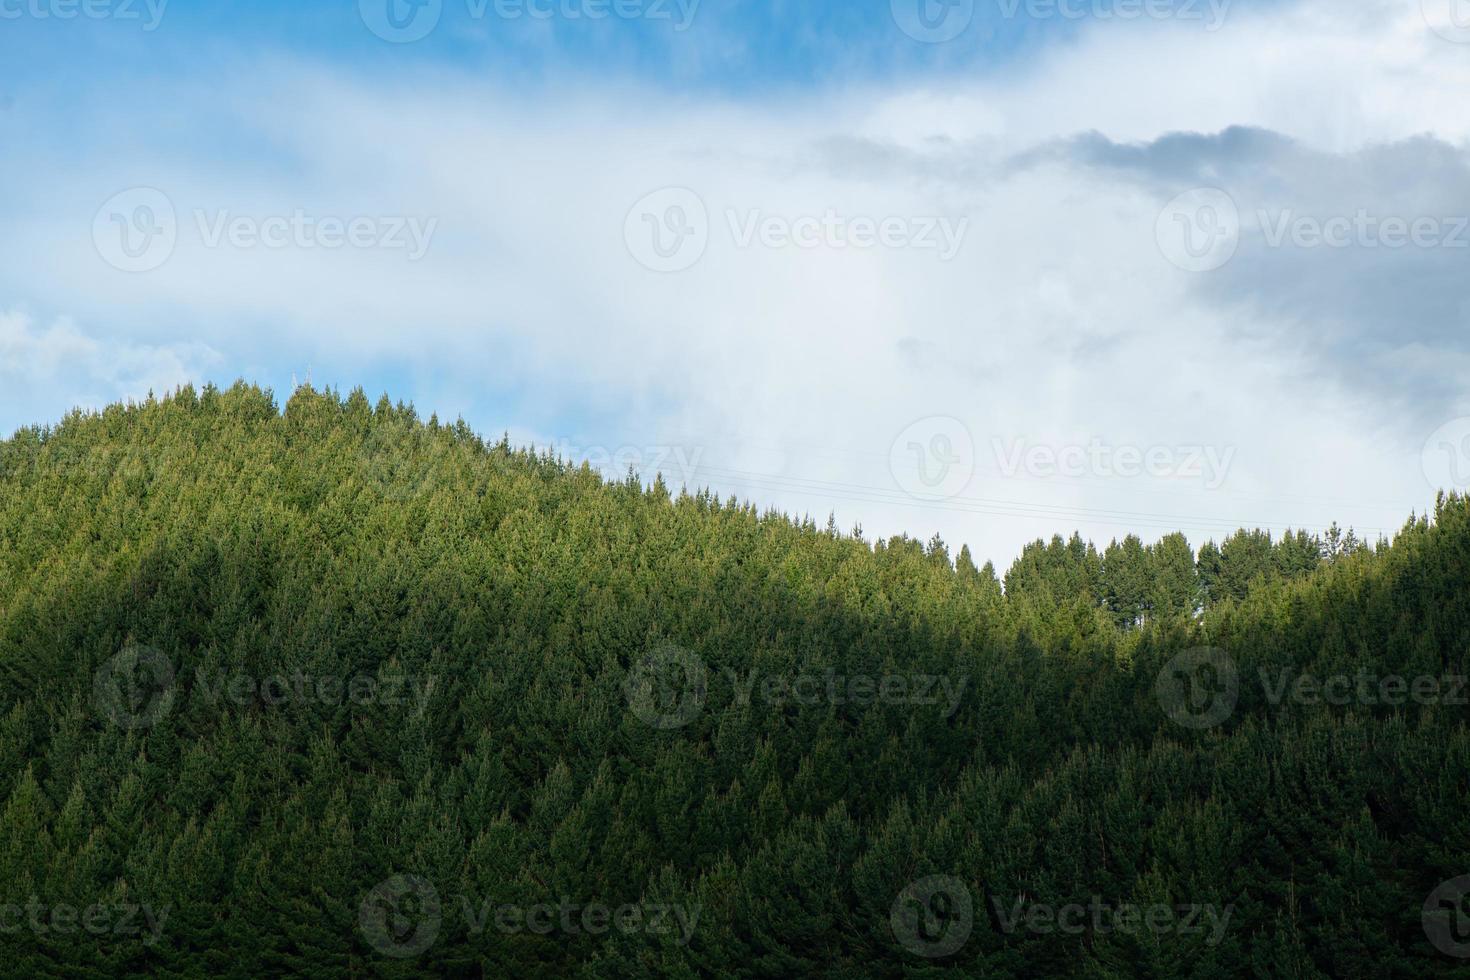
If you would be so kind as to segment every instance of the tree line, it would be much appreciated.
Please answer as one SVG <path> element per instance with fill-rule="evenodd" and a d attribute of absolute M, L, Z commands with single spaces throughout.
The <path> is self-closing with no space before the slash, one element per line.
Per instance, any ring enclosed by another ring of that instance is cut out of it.
<path fill-rule="evenodd" d="M 1245 530 L 1195 549 L 1181 534 L 1092 545 L 1076 536 L 1031 544 L 1003 575 L 939 540 L 877 539 L 634 474 L 615 481 L 545 451 L 510 446 L 383 399 L 302 388 L 281 406 L 267 390 L 243 384 L 180 391 L 22 431 L 0 445 L 0 935 L 5 972 L 33 976 L 740 976 L 1465 977 L 1463 905 L 1441 887 L 1470 872 L 1470 739 L 1453 684 L 1470 672 L 1470 503 L 1450 495 L 1387 540 Z"/>

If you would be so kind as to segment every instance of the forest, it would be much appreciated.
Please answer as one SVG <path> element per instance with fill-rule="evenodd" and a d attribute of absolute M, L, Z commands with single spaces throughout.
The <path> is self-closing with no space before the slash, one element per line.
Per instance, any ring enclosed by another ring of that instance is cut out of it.
<path fill-rule="evenodd" d="M 1447 494 L 1388 539 L 1244 529 L 1222 540 L 1038 540 L 1003 571 L 939 540 L 881 539 L 631 472 L 623 479 L 381 399 L 302 386 L 282 405 L 271 391 L 240 382 L 80 413 L 0 442 L 0 974 L 33 977 L 665 977 L 762 977 L 1421 978 L 1470 976 L 1470 501 Z"/>

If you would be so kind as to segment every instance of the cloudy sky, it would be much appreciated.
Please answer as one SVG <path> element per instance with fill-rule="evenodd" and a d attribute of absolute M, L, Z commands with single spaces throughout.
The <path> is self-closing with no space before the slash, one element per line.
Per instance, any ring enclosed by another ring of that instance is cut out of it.
<path fill-rule="evenodd" d="M 340 0 L 318 3 L 127 0 L 0 0 L 0 427 L 6 431 L 186 382 L 253 380 L 288 395 L 293 379 L 382 394 L 613 469 L 638 468 L 875 535 L 942 536 L 1004 566 L 1029 539 L 1077 529 L 1097 541 L 1183 529 L 1195 544 L 1239 526 L 1322 528 L 1335 520 L 1371 536 L 1392 532 L 1443 488 L 1470 484 L 1470 0 L 877 0 L 840 4 L 734 0 Z"/>

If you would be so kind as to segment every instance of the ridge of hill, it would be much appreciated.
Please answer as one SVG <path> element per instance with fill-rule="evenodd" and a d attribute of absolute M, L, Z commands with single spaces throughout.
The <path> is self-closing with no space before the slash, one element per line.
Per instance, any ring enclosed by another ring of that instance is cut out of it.
<path fill-rule="evenodd" d="M 72 416 L 0 443 L 0 953 L 25 975 L 910 976 L 954 968 L 972 976 L 1461 976 L 1470 945 L 1457 926 L 1470 875 L 1470 663 L 1470 501 L 1449 495 L 1386 542 L 1245 530 L 1195 551 L 1180 535 L 1094 547 L 1077 537 L 1035 543 L 1001 576 L 935 539 L 873 541 L 704 492 L 617 479 L 362 395 L 298 389 L 282 411 L 268 391 L 238 383 Z"/>

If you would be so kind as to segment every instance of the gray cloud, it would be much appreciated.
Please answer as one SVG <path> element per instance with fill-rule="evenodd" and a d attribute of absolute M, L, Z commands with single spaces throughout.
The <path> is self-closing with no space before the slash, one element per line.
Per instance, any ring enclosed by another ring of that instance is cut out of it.
<path fill-rule="evenodd" d="M 1283 134 L 1257 128 L 1233 127 L 1214 134 L 1171 133 L 1149 142 L 1120 144 L 1096 132 L 1049 142 L 1016 155 L 1010 162 L 1011 173 L 1057 164 L 1133 183 L 1163 202 L 1194 187 L 1217 187 L 1229 193 L 1241 213 L 1240 245 L 1232 260 L 1219 270 L 1193 275 L 1192 290 L 1198 299 L 1237 318 L 1240 336 L 1268 340 L 1307 355 L 1302 363 L 1385 399 L 1415 427 L 1452 411 L 1464 388 L 1442 365 L 1470 355 L 1470 158 L 1465 150 L 1428 135 L 1371 145 L 1342 154 L 1311 148 Z M 1333 247 L 1279 234 L 1301 219 L 1316 227 L 1334 219 L 1354 222 L 1347 246 Z M 1433 219 L 1432 246 L 1384 244 L 1383 221 Z"/>

